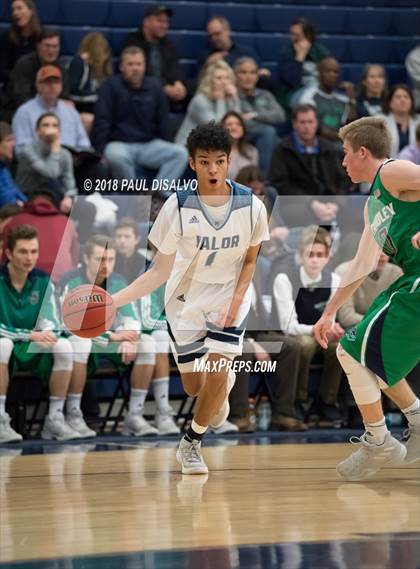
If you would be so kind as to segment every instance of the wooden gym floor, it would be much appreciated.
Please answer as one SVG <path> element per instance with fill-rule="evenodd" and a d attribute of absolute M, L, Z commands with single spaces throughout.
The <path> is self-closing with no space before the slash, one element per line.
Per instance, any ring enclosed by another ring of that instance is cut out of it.
<path fill-rule="evenodd" d="M 334 465 L 353 451 L 349 443 L 328 441 L 345 440 L 343 432 L 322 435 L 283 436 L 249 435 L 219 439 L 209 436 L 203 453 L 210 468 L 209 476 L 181 476 L 175 459 L 176 439 L 140 440 L 106 437 L 90 442 L 66 444 L 24 442 L 21 446 L 0 446 L 0 568 L 127 569 L 243 569 L 330 569 L 417 569 L 420 565 L 420 463 L 405 468 L 384 470 L 370 483 L 344 483 L 337 478 Z"/>

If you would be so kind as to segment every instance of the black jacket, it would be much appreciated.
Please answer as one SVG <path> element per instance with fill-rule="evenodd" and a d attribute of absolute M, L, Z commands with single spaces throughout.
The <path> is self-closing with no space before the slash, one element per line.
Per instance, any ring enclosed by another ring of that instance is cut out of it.
<path fill-rule="evenodd" d="M 281 141 L 274 150 L 271 163 L 269 178 L 272 185 L 276 187 L 279 196 L 312 196 L 307 199 L 284 200 L 281 210 L 286 222 L 291 225 L 303 225 L 316 221 L 310 208 L 310 204 L 315 197 L 321 201 L 331 201 L 331 196 L 345 195 L 350 187 L 351 183 L 342 166 L 340 157 L 335 147 L 328 141 L 318 137 L 319 153 L 315 157 L 319 176 L 315 177 L 304 155 L 298 152 L 294 147 L 292 134 Z"/>
<path fill-rule="evenodd" d="M 112 141 L 127 142 L 148 142 L 156 138 L 167 138 L 168 107 L 167 100 L 159 81 L 155 78 L 149 77 L 144 77 L 141 87 L 137 89 L 133 88 L 123 79 L 122 75 L 117 75 L 105 81 L 99 89 L 98 100 L 95 106 L 95 119 L 91 139 L 95 148 L 102 153 L 107 143 Z"/>
<path fill-rule="evenodd" d="M 183 82 L 183 75 L 178 62 L 178 54 L 175 46 L 166 36 L 158 41 L 161 58 L 161 77 L 162 85 L 173 84 L 178 80 Z M 140 29 L 139 31 L 129 34 L 126 39 L 124 47 L 133 46 L 139 47 L 145 52 L 146 60 L 146 75 L 150 76 L 152 73 L 150 67 L 150 57 L 151 45 L 145 38 L 142 31 Z"/>

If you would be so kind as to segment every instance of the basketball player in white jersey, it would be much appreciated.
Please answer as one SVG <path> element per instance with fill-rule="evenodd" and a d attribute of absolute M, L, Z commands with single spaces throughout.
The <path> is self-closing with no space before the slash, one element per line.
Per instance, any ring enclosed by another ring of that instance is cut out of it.
<path fill-rule="evenodd" d="M 235 382 L 235 374 L 229 367 L 233 359 L 242 352 L 245 321 L 250 307 L 251 295 L 250 287 L 261 242 L 269 239 L 267 216 L 264 205 L 249 189 L 227 179 L 231 146 L 230 136 L 223 126 L 210 123 L 193 129 L 188 138 L 189 162 L 197 177 L 197 190 L 180 191 L 170 197 L 162 208 L 148 237 L 158 250 L 151 268 L 126 288 L 113 296 L 115 304 L 119 307 L 148 294 L 167 281 L 165 305 L 172 350 L 180 372 L 185 391 L 191 396 L 197 396 L 194 418 L 177 451 L 177 460 L 181 465 L 183 474 L 205 474 L 209 471 L 201 455 L 201 440 L 208 427 L 219 428 L 229 415 L 228 395 Z M 197 371 L 205 362 L 207 371 Z"/>

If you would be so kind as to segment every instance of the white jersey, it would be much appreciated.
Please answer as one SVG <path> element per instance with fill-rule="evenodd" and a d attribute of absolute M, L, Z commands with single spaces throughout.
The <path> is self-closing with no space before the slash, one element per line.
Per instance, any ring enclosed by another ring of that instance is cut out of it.
<path fill-rule="evenodd" d="M 163 206 L 150 232 L 149 239 L 163 255 L 177 253 L 173 269 L 166 288 L 173 292 L 183 278 L 205 283 L 224 283 L 237 280 L 248 248 L 269 239 L 269 234 L 266 209 L 261 200 L 255 196 L 249 188 L 228 180 L 227 182 L 232 189 L 231 198 L 228 206 L 208 207 L 204 204 L 195 190 L 180 191 L 170 197 Z M 224 218 L 217 222 L 217 216 L 211 215 L 211 211 L 219 210 L 223 212 L 223 208 L 227 209 Z"/>

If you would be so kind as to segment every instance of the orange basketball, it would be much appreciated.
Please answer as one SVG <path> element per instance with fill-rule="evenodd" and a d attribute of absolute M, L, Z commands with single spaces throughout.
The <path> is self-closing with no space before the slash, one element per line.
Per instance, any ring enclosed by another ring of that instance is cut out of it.
<path fill-rule="evenodd" d="M 109 330 L 115 319 L 116 311 L 112 297 L 103 289 L 98 286 L 89 284 L 80 286 L 76 288 L 66 295 L 62 305 L 62 317 L 65 325 L 69 331 L 78 336 L 85 338 L 94 338 Z"/>

